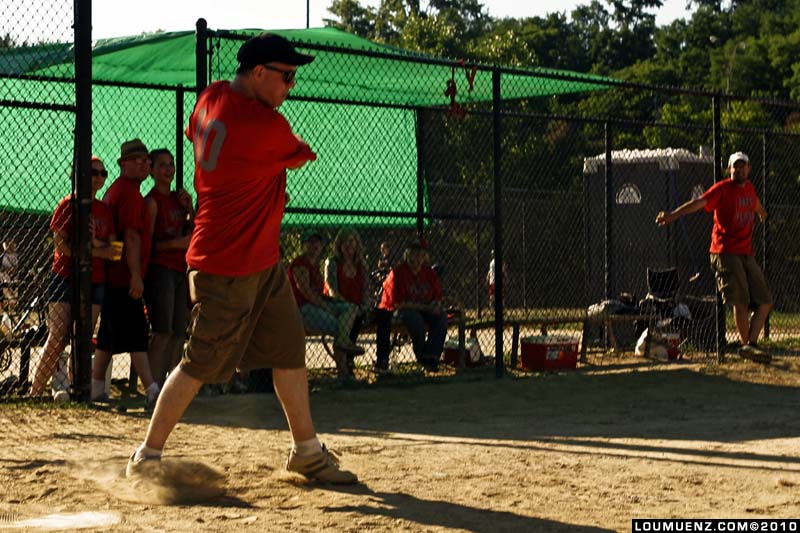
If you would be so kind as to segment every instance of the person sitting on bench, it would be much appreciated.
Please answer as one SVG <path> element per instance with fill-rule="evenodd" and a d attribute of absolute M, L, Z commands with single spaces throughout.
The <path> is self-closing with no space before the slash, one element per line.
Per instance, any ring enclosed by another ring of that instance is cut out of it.
<path fill-rule="evenodd" d="M 317 230 L 308 229 L 303 232 L 301 239 L 303 253 L 291 262 L 288 273 L 289 280 L 306 330 L 332 335 L 334 339 L 334 359 L 339 377 L 346 377 L 348 373 L 346 361 L 348 355 L 361 355 L 365 350 L 352 342 L 349 337 L 359 308 L 348 302 L 336 301 L 323 294 L 324 282 L 320 269 L 320 261 L 322 249 L 322 236 Z"/>
<path fill-rule="evenodd" d="M 436 372 L 443 350 L 447 329 L 447 313 L 442 304 L 442 290 L 438 275 L 427 263 L 427 252 L 419 243 L 413 242 L 406 246 L 402 261 L 393 268 L 384 282 L 381 301 L 376 312 L 377 338 L 377 352 L 376 371 L 381 372 L 388 372 L 391 347 L 390 339 L 392 314 L 396 312 L 408 330 L 412 339 L 413 349 L 417 360 L 427 371 Z"/>

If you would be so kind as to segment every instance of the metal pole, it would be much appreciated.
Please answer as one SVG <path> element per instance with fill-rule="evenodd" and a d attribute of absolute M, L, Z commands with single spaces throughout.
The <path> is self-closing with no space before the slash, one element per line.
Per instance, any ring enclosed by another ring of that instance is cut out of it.
<path fill-rule="evenodd" d="M 423 130 L 423 123 L 422 110 L 417 110 L 415 114 L 416 120 L 417 167 L 417 205 L 416 209 L 417 215 L 417 232 L 419 240 L 422 242 L 424 233 L 424 217 L 425 211 L 424 194 L 425 190 L 424 175 L 424 162 L 425 154 L 424 150 L 425 142 Z"/>
<path fill-rule="evenodd" d="M 476 244 L 475 259 L 475 302 L 477 313 L 477 318 L 480 319 L 481 315 L 481 294 L 487 294 L 480 289 L 483 285 L 481 280 L 485 280 L 481 272 L 481 266 L 480 262 L 481 252 L 481 222 L 476 219 L 475 224 L 475 240 Z M 474 213 L 476 217 L 480 214 L 480 186 L 476 184 L 475 189 L 475 198 L 474 205 L 475 209 Z"/>
<path fill-rule="evenodd" d="M 713 145 L 713 164 L 714 182 L 717 183 L 723 179 L 722 171 L 721 121 L 721 111 L 720 95 L 715 95 L 712 100 L 712 112 L 713 116 L 712 123 Z M 715 312 L 716 316 L 716 338 L 717 358 L 720 363 L 724 361 L 724 352 L 726 341 L 725 307 L 720 293 L 717 289 L 717 299 Z"/>
<path fill-rule="evenodd" d="M 184 91 L 183 86 L 179 85 L 176 92 L 176 127 L 175 148 L 176 186 L 177 190 L 183 188 L 183 171 L 184 159 L 183 155 L 184 121 Z"/>
<path fill-rule="evenodd" d="M 613 262 L 613 242 L 612 225 L 614 198 L 613 183 L 613 167 L 612 156 L 613 144 L 612 133 L 610 124 L 607 121 L 604 125 L 605 160 L 604 167 L 605 204 L 604 213 L 605 224 L 604 241 L 605 245 L 604 256 L 604 293 L 606 299 L 611 299 L 613 290 L 612 272 Z"/>
<path fill-rule="evenodd" d="M 196 23 L 196 93 L 198 97 L 208 84 L 208 34 L 207 21 L 203 18 L 199 18 Z"/>
<path fill-rule="evenodd" d="M 502 191 L 502 154 L 501 89 L 501 72 L 496 67 L 492 72 L 493 104 L 493 167 L 494 195 L 494 221 L 495 297 L 494 303 L 495 313 L 495 368 L 497 377 L 502 377 L 504 373 L 503 332 L 504 327 L 503 310 L 504 283 L 503 268 L 503 214 Z"/>
<path fill-rule="evenodd" d="M 306 5 L 307 9 L 306 14 L 306 29 L 310 29 L 310 0 L 307 0 Z"/>
<path fill-rule="evenodd" d="M 762 133 L 762 161 L 763 166 L 761 199 L 762 205 L 766 211 L 768 203 L 767 183 L 769 172 L 769 157 L 770 157 L 767 133 Z M 762 222 L 762 266 L 765 280 L 767 276 L 768 262 L 769 228 L 769 217 Z M 764 338 L 768 340 L 770 336 L 770 315 L 768 315 L 764 325 Z"/>
<path fill-rule="evenodd" d="M 76 79 L 76 108 L 74 193 L 77 201 L 73 205 L 73 252 L 73 287 L 77 287 L 72 296 L 72 317 L 76 332 L 72 359 L 74 382 L 72 392 L 74 398 L 79 401 L 89 401 L 91 388 L 92 317 L 91 308 L 91 239 L 89 233 L 89 222 L 93 197 L 91 170 L 92 138 L 92 61 L 91 0 L 74 0 L 75 73 Z"/>

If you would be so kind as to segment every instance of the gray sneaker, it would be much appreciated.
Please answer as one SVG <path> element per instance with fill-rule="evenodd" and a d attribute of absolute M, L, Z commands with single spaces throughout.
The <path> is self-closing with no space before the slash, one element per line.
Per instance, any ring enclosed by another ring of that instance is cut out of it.
<path fill-rule="evenodd" d="M 160 457 L 144 457 L 135 462 L 135 458 L 136 452 L 134 452 L 129 459 L 126 468 L 126 478 L 138 478 L 157 479 L 162 476 L 161 461 Z"/>
<path fill-rule="evenodd" d="M 770 363 L 772 359 L 771 355 L 766 351 L 754 345 L 750 344 L 749 345 L 745 345 L 739 348 L 739 356 L 743 358 L 751 360 L 755 362 L 766 364 Z"/>
<path fill-rule="evenodd" d="M 292 451 L 289 456 L 286 467 L 288 471 L 299 473 L 309 479 L 315 479 L 323 482 L 335 484 L 353 484 L 358 482 L 357 476 L 353 473 L 340 468 L 338 457 L 323 445 L 322 451 L 316 454 L 308 456 L 298 456 Z"/>

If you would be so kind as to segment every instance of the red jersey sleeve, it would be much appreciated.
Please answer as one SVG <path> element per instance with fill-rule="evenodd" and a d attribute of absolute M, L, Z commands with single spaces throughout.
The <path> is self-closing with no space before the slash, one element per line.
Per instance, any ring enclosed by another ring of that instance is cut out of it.
<path fill-rule="evenodd" d="M 443 297 L 443 294 L 440 281 L 436 272 L 432 269 L 429 270 L 430 275 L 431 287 L 431 293 L 432 291 L 431 300 L 434 301 L 441 301 Z"/>
<path fill-rule="evenodd" d="M 725 180 L 716 183 L 704 193 L 701 197 L 703 199 L 707 202 L 703 209 L 707 212 L 711 212 L 715 210 L 719 204 L 720 199 L 722 195 L 722 190 L 727 180 Z"/>
<path fill-rule="evenodd" d="M 50 230 L 53 232 L 64 232 L 68 233 L 71 229 L 71 219 L 72 211 L 70 199 L 69 195 L 59 202 L 52 216 L 50 224 Z"/>
<path fill-rule="evenodd" d="M 395 303 L 393 298 L 395 278 L 395 272 L 393 268 L 387 276 L 383 283 L 383 285 L 381 301 L 378 307 L 389 311 L 393 311 L 395 307 Z"/>
<path fill-rule="evenodd" d="M 143 198 L 139 197 L 129 196 L 124 202 L 120 202 L 119 206 L 118 217 L 121 226 L 127 229 L 129 228 L 141 232 L 145 229 L 144 224 L 144 203 Z M 120 238 L 125 239 L 123 234 Z"/>

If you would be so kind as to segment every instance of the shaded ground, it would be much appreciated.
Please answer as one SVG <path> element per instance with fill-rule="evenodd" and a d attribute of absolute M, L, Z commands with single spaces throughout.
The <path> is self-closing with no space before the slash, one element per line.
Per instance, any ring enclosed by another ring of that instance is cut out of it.
<path fill-rule="evenodd" d="M 320 392 L 312 396 L 315 418 L 324 442 L 341 453 L 344 465 L 358 472 L 365 484 L 342 490 L 310 485 L 282 472 L 289 441 L 282 413 L 272 394 L 198 398 L 168 444 L 167 455 L 186 461 L 200 461 L 220 469 L 227 476 L 228 494 L 217 501 L 184 506 L 145 505 L 143 496 L 121 477 L 127 457 L 142 438 L 147 421 L 143 413 L 0 406 L 0 528 L 51 513 L 107 512 L 118 520 L 115 531 L 510 531 L 630 531 L 631 517 L 800 517 L 800 369 L 797 358 L 780 359 L 767 368 L 733 358 L 725 365 L 683 364 L 660 365 L 618 359 L 574 372 L 482 381 Z"/>

